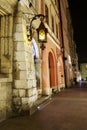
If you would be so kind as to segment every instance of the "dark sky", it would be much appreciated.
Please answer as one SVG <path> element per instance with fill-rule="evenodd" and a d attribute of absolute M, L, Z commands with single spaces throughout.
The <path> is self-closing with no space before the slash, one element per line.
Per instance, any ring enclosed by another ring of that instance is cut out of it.
<path fill-rule="evenodd" d="M 74 39 L 76 43 L 77 47 L 77 51 L 79 59 L 79 62 L 86 62 L 87 60 L 87 9 L 86 0 L 68 0 L 69 2 L 69 6 L 71 14 L 72 21 L 74 32 Z"/>

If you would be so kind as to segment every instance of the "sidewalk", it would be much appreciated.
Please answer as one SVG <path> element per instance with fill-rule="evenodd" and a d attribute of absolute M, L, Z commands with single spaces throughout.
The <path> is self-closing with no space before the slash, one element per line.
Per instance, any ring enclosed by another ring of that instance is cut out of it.
<path fill-rule="evenodd" d="M 45 105 L 46 103 L 50 101 L 50 96 L 43 96 L 37 100 L 34 105 L 30 110 L 30 114 L 31 116 L 34 112 L 38 111 L 38 109 L 41 105 Z"/>
<path fill-rule="evenodd" d="M 51 97 L 53 98 L 49 98 L 49 102 L 48 99 L 45 104 L 41 104 L 38 109 L 39 110 L 30 116 L 28 114 L 27 116 L 23 116 L 19 117 L 11 118 L 1 123 L 0 124 L 0 130 L 87 130 L 87 88 L 87 84 L 83 84 L 83 86 L 81 87 L 71 88 L 65 89 L 58 93 L 53 96 Z M 84 86 L 86 87 L 83 87 Z"/>

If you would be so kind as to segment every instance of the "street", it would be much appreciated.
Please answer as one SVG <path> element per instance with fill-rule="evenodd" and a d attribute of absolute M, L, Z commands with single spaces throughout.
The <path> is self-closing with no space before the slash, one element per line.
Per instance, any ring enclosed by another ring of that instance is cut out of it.
<path fill-rule="evenodd" d="M 77 87 L 75 86 L 72 88 L 65 89 L 58 93 L 52 96 L 52 98 L 50 98 L 49 102 L 47 102 L 39 106 L 38 107 L 38 111 L 33 114 L 34 115 L 28 116 L 30 115 L 24 116 L 11 118 L 1 123 L 0 124 L 0 130 L 87 130 L 87 83 L 85 82 L 80 85 L 82 86 Z"/>

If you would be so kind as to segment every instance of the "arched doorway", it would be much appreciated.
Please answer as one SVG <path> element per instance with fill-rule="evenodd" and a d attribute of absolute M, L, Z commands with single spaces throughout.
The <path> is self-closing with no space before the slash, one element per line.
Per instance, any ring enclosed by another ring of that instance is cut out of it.
<path fill-rule="evenodd" d="M 57 71 L 56 66 L 55 58 L 51 52 L 49 52 L 49 57 L 48 58 L 49 62 L 48 60 L 49 64 L 49 77 L 50 87 L 53 88 L 57 86 L 57 73 L 56 69 Z"/>

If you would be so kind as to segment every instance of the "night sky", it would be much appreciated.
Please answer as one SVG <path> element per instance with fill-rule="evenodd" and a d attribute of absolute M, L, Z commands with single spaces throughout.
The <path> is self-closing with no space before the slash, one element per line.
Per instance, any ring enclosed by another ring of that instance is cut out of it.
<path fill-rule="evenodd" d="M 77 48 L 77 52 L 79 60 L 79 64 L 81 62 L 87 62 L 87 9 L 86 0 L 68 0 L 69 2 L 69 6 L 71 15 L 72 21 L 74 32 L 74 38 Z"/>

